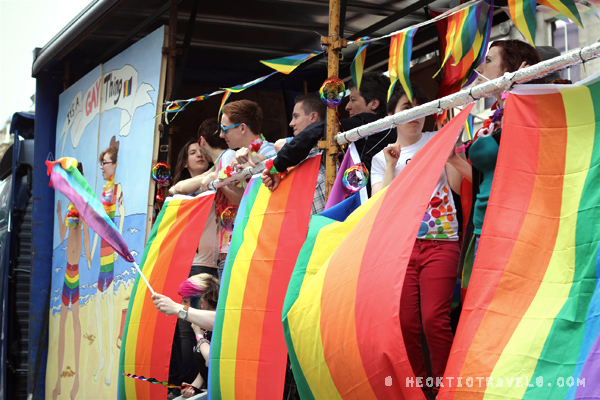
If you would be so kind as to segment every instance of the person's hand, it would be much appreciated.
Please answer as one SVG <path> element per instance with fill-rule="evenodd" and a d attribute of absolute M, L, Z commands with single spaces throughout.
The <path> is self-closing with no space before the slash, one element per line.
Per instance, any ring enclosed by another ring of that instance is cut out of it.
<path fill-rule="evenodd" d="M 181 393 L 182 397 L 187 398 L 194 396 L 196 393 L 196 391 L 192 385 L 185 382 L 183 382 L 182 385 Z"/>
<path fill-rule="evenodd" d="M 183 307 L 182 305 L 175 302 L 167 296 L 157 293 L 152 295 L 153 302 L 156 308 L 161 312 L 167 315 L 176 315 Z"/>
<path fill-rule="evenodd" d="M 255 168 L 255 164 L 252 158 L 252 154 L 249 148 L 242 148 L 236 151 L 236 155 L 232 162 L 231 166 L 234 171 L 240 171 L 250 166 Z"/>
<path fill-rule="evenodd" d="M 531 66 L 526 62 L 528 61 L 523 61 L 519 67 L 518 70 Z"/>
<path fill-rule="evenodd" d="M 265 169 L 261 174 L 261 178 L 263 182 L 268 189 L 272 191 L 276 190 L 281 180 L 281 178 L 278 174 L 272 175 L 274 174 L 270 174 L 269 170 Z"/>
<path fill-rule="evenodd" d="M 399 159 L 401 152 L 401 148 L 400 144 L 396 143 L 394 143 L 388 147 L 383 150 L 384 155 L 386 163 L 387 164 L 395 167 Z"/>
<path fill-rule="evenodd" d="M 275 151 L 278 152 L 282 149 L 281 148 L 287 144 L 287 140 L 285 139 L 278 139 L 274 144 Z"/>

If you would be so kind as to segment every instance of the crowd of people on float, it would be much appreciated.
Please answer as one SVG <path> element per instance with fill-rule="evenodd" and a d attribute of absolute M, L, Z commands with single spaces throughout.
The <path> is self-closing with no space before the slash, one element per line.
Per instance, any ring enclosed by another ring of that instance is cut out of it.
<path fill-rule="evenodd" d="M 469 143 L 457 142 L 440 177 L 417 235 L 408 266 L 400 303 L 400 319 L 405 346 L 415 376 L 435 379 L 443 376 L 453 339 L 450 315 L 453 292 L 462 270 L 472 268 L 484 219 L 501 138 L 505 96 L 498 95 L 490 116 Z M 290 125 L 294 136 L 270 144 L 261 133 L 263 112 L 257 103 L 247 100 L 235 101 L 224 106 L 221 120 L 211 119 L 203 122 L 198 131 L 198 140 L 188 141 L 179 154 L 171 195 L 197 193 L 208 190 L 209 183 L 226 175 L 269 158 L 273 161 L 262 173 L 263 183 L 271 190 L 276 190 L 285 172 L 318 150 L 318 142 L 324 138 L 326 108 L 317 94 L 305 94 L 296 98 Z M 160 294 L 153 295 L 155 307 L 165 314 L 179 316 L 178 330 L 173 345 L 180 352 L 173 351 L 171 379 L 186 382 L 199 389 L 206 385 L 205 362 L 210 344 L 210 335 L 215 315 L 218 287 L 231 239 L 236 212 L 246 185 L 245 181 L 217 189 L 214 205 L 214 217 L 207 222 L 192 265 L 189 279 L 182 283 L 180 303 Z M 421 118 L 355 141 L 361 160 L 370 172 L 369 195 L 373 195 L 389 185 L 419 150 L 435 135 L 436 131 L 424 132 L 425 118 Z M 363 75 L 360 90 L 351 84 L 347 109 L 350 118 L 340 120 L 341 130 L 348 130 L 409 109 L 429 102 L 428 97 L 416 84 L 412 84 L 413 96 L 412 102 L 400 85 L 396 85 L 388 101 L 389 78 L 378 72 L 368 72 Z M 479 83 L 539 62 L 541 58 L 536 49 L 524 42 L 516 40 L 494 41 L 477 71 Z M 325 168 L 322 162 L 315 191 L 312 214 L 323 211 L 325 204 Z M 473 185 L 472 198 L 462 204 L 472 203 L 467 225 L 461 224 L 459 195 L 462 185 Z M 424 388 L 426 398 L 435 398 L 438 388 Z M 194 394 L 191 389 L 180 392 L 185 398 Z M 557 55 L 546 49 L 547 59 Z M 423 351 L 424 342 L 429 350 Z"/>

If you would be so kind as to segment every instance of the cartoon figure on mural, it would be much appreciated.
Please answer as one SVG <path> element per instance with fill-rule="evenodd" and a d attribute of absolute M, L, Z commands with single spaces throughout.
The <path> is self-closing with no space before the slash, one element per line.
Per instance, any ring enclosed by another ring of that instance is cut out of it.
<path fill-rule="evenodd" d="M 100 255 L 100 269 L 97 286 L 97 293 L 95 301 L 95 312 L 97 324 L 99 355 L 97 372 L 93 375 L 96 382 L 106 363 L 104 340 L 104 321 L 106 321 L 107 335 L 108 363 L 104 382 L 108 387 L 111 383 L 111 377 L 115 359 L 114 322 L 115 318 L 114 305 L 114 293 L 108 292 L 114 277 L 114 265 L 118 260 L 118 255 L 106 241 L 101 238 Z M 116 208 L 118 207 L 120 219 L 118 231 L 122 233 L 125 216 L 121 183 L 114 183 L 118 159 L 119 144 L 114 135 L 111 139 L 109 147 L 100 154 L 99 160 L 102 177 L 106 182 L 103 189 L 101 201 L 109 217 L 114 220 Z M 97 243 L 98 237 L 96 234 L 92 252 L 93 257 Z M 102 303 L 106 303 L 106 312 L 103 313 Z"/>
<path fill-rule="evenodd" d="M 61 382 L 65 349 L 65 326 L 70 304 L 73 320 L 74 337 L 73 342 L 75 359 L 74 382 L 70 395 L 71 399 L 75 398 L 79 388 L 79 361 L 81 342 L 81 325 L 79 315 L 79 263 L 81 255 L 81 234 L 83 230 L 83 243 L 88 269 L 91 269 L 91 260 L 89 232 L 88 225 L 79 217 L 79 213 L 71 203 L 68 204 L 67 211 L 63 220 L 61 200 L 57 200 L 57 213 L 61 243 L 64 242 L 68 227 L 68 238 L 66 250 L 67 267 L 65 273 L 62 294 L 62 303 L 60 311 L 60 328 L 58 348 L 58 375 L 56 385 L 52 395 L 55 400 L 61 392 Z M 83 168 L 80 162 L 77 167 L 83 176 Z"/>

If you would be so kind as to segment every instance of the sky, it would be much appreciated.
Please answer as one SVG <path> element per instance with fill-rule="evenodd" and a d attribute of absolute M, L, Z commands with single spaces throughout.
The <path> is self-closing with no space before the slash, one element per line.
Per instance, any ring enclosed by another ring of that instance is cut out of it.
<path fill-rule="evenodd" d="M 43 47 L 88 4 L 91 0 L 0 0 L 0 129 L 11 118 L 13 113 L 19 111 L 29 111 L 33 105 L 30 98 L 35 92 L 35 79 L 31 77 L 31 72 L 33 60 L 33 48 L 38 47 Z"/>

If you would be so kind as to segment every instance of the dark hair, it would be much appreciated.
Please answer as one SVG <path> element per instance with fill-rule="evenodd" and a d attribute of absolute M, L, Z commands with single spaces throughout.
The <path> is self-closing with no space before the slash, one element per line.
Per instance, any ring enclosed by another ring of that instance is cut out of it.
<path fill-rule="evenodd" d="M 389 100 L 387 104 L 387 110 L 388 114 L 394 114 L 398 103 L 402 97 L 407 94 L 400 82 L 396 82 L 395 86 Z M 424 104 L 429 102 L 429 98 L 417 84 L 411 84 L 413 95 L 413 99 L 420 105 Z"/>
<path fill-rule="evenodd" d="M 490 46 L 490 48 L 495 47 L 499 47 L 501 50 L 501 67 L 507 72 L 512 72 L 517 71 L 523 62 L 524 60 L 530 66 L 539 63 L 541 59 L 540 55 L 534 47 L 523 41 L 510 39 L 512 40 L 498 40 L 493 42 Z"/>
<path fill-rule="evenodd" d="M 191 175 L 187 167 L 185 167 L 188 161 L 188 153 L 189 147 L 193 144 L 197 144 L 197 141 L 192 140 L 187 142 L 179 152 L 175 168 L 175 171 L 173 179 L 173 185 L 183 180 L 190 179 Z"/>
<path fill-rule="evenodd" d="M 220 126 L 217 118 L 213 117 L 206 120 L 201 123 L 198 130 L 198 141 L 202 137 L 204 137 L 207 143 L 211 148 L 224 150 L 228 149 L 228 145 L 224 139 L 220 137 L 219 133 Z"/>
<path fill-rule="evenodd" d="M 324 121 L 326 118 L 326 107 L 319 95 L 315 94 L 305 94 L 295 97 L 295 104 L 302 103 L 301 107 L 307 115 L 313 112 L 316 112 L 320 121 Z"/>
<path fill-rule="evenodd" d="M 262 126 L 263 116 L 262 110 L 256 102 L 248 100 L 240 100 L 224 105 L 222 111 L 222 113 L 226 115 L 233 124 L 241 123 L 245 123 L 255 135 L 260 135 Z"/>
<path fill-rule="evenodd" d="M 83 167 L 82 162 L 78 162 L 77 168 L 79 172 L 83 175 Z"/>
<path fill-rule="evenodd" d="M 367 104 L 374 99 L 379 99 L 379 105 L 375 112 L 378 113 L 383 113 L 386 109 L 387 92 L 390 85 L 390 79 L 381 72 L 374 71 L 370 71 L 363 74 L 359 92 Z M 355 86 L 352 80 L 349 84 L 349 90 Z"/>

